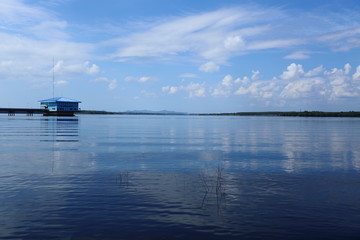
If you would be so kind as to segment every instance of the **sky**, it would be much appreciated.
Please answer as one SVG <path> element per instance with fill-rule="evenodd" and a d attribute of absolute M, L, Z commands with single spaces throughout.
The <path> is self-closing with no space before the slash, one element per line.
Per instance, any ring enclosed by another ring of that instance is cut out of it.
<path fill-rule="evenodd" d="M 256 111 L 360 111 L 360 1 L 356 0 L 286 0 L 220 0 L 131 0 L 126 1 L 110 0 L 0 0 L 0 107 L 39 107 L 39 100 L 60 96 L 82 101 L 80 108 L 88 110 L 123 111 L 132 110 L 164 110 L 194 113 L 210 113 Z"/>

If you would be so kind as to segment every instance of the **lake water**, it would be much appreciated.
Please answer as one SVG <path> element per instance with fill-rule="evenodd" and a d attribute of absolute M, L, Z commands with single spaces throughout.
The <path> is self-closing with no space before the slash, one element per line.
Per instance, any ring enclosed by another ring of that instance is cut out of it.
<path fill-rule="evenodd" d="M 157 116 L 85 115 L 74 117 L 12 116 L 0 115 L 0 239 L 77 239 L 81 240 L 102 239 L 310 239 L 358 239 L 360 234 L 360 118 L 317 118 Z"/>

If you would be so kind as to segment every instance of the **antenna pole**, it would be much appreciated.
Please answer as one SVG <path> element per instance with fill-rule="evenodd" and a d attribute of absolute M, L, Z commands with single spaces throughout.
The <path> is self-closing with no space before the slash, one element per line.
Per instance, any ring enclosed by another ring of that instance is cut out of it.
<path fill-rule="evenodd" d="M 52 88 L 53 92 L 52 90 L 53 94 L 53 99 L 54 97 L 54 93 L 55 89 L 54 88 L 55 82 L 54 77 L 55 79 L 54 69 L 55 65 L 54 60 L 54 56 L 53 58 L 53 87 L 52 85 L 53 89 Z"/>

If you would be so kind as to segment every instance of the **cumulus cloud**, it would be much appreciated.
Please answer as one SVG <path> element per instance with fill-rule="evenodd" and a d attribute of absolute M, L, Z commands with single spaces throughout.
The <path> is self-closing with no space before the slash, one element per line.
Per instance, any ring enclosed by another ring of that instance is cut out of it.
<path fill-rule="evenodd" d="M 206 84 L 195 83 L 191 83 L 185 87 L 186 91 L 188 91 L 189 97 L 189 98 L 198 97 L 205 97 L 206 95 L 206 90 L 204 86 Z"/>
<path fill-rule="evenodd" d="M 245 45 L 245 41 L 244 40 L 241 36 L 237 35 L 227 37 L 224 41 L 224 45 L 225 49 L 233 51 L 235 51 L 243 49 Z"/>
<path fill-rule="evenodd" d="M 229 74 L 220 79 L 217 84 L 205 83 L 191 83 L 187 85 L 171 86 L 166 86 L 162 88 L 162 92 L 172 96 L 180 91 L 187 92 L 189 98 L 210 96 L 215 97 L 227 97 L 234 95 L 252 98 L 266 105 L 280 106 L 286 103 L 291 102 L 298 104 L 304 103 L 311 104 L 311 102 L 318 101 L 330 103 L 346 98 L 356 98 L 360 97 L 360 66 L 356 67 L 354 72 L 350 64 L 346 64 L 341 68 L 334 68 L 330 70 L 326 70 L 322 65 L 306 71 L 301 64 L 291 63 L 277 78 L 276 76 L 270 79 L 262 79 L 259 70 L 252 70 L 250 76 L 244 76 L 236 78 Z"/>
<path fill-rule="evenodd" d="M 233 78 L 231 75 L 226 75 L 223 79 L 221 84 L 226 87 L 230 87 L 232 86 Z"/>
<path fill-rule="evenodd" d="M 325 70 L 324 75 L 328 78 L 330 86 L 330 98 L 332 99 L 336 99 L 340 97 L 353 97 L 360 96 L 360 84 L 356 81 L 353 80 L 355 79 L 351 76 L 350 71 L 351 73 L 351 68 L 350 64 L 345 64 L 343 69 L 334 68 L 330 71 L 326 71 Z M 356 71 L 353 75 L 355 74 L 355 76 L 357 72 Z"/>
<path fill-rule="evenodd" d="M 215 88 L 213 89 L 211 95 L 215 97 L 227 97 L 231 94 L 233 83 L 234 81 L 232 76 L 230 75 L 226 75 L 222 80 L 220 84 Z"/>
<path fill-rule="evenodd" d="M 291 98 L 295 99 L 309 97 L 312 95 L 317 96 L 322 95 L 326 93 L 326 90 L 324 84 L 324 79 L 320 78 L 306 78 L 288 83 L 280 94 L 279 96 L 283 98 Z"/>
<path fill-rule="evenodd" d="M 209 73 L 219 71 L 220 68 L 216 63 L 212 62 L 208 62 L 204 64 L 199 67 L 199 70 L 205 72 Z"/>
<path fill-rule="evenodd" d="M 356 81 L 360 80 L 360 67 L 359 65 L 356 69 L 356 71 L 352 76 L 353 80 L 357 80 Z"/>
<path fill-rule="evenodd" d="M 246 86 L 241 86 L 236 90 L 235 94 L 238 95 L 249 95 L 254 98 L 261 99 L 267 99 L 273 97 L 275 93 L 279 88 L 279 86 L 277 86 L 276 82 L 266 81 L 255 81 L 257 82 L 253 82 Z"/>
<path fill-rule="evenodd" d="M 174 94 L 183 87 L 171 86 L 164 86 L 166 87 L 162 87 L 162 92 L 166 93 L 170 95 Z"/>
<path fill-rule="evenodd" d="M 86 74 L 93 75 L 99 73 L 99 67 L 95 64 L 91 64 L 87 61 L 83 63 L 79 64 L 67 64 L 62 60 L 61 60 L 57 62 L 54 67 L 54 70 L 56 74 Z"/>
<path fill-rule="evenodd" d="M 351 70 L 351 66 L 348 62 L 347 64 L 345 64 L 344 68 L 344 72 L 347 76 L 350 72 Z"/>
<path fill-rule="evenodd" d="M 169 95 L 172 95 L 178 92 L 179 91 L 184 91 L 188 93 L 188 98 L 203 97 L 207 96 L 206 95 L 206 92 L 205 83 L 194 83 L 192 82 L 187 85 L 173 86 L 166 86 L 162 87 L 162 92 L 163 92 Z"/>
<path fill-rule="evenodd" d="M 311 77 L 319 75 L 325 71 L 324 67 L 322 65 L 320 66 L 315 68 L 311 70 L 306 73 L 305 74 L 306 77 Z"/>
<path fill-rule="evenodd" d="M 320 66 L 305 72 L 302 65 L 293 63 L 288 66 L 286 71 L 281 74 L 279 80 L 275 77 L 271 80 L 256 80 L 251 82 L 248 77 L 244 77 L 235 81 L 239 86 L 235 92 L 236 95 L 247 95 L 262 101 L 270 98 L 275 102 L 283 102 L 289 99 L 315 100 L 330 101 L 334 101 L 340 98 L 347 97 L 360 97 L 360 84 L 357 80 L 359 76 L 360 67 L 358 66 L 355 73 L 351 75 L 352 66 L 346 63 L 342 69 L 335 68 L 327 72 L 324 67 Z"/>
<path fill-rule="evenodd" d="M 293 80 L 298 78 L 304 75 L 304 71 L 302 67 L 302 65 L 293 63 L 287 67 L 287 71 L 284 71 L 280 76 L 281 79 L 288 80 Z"/>

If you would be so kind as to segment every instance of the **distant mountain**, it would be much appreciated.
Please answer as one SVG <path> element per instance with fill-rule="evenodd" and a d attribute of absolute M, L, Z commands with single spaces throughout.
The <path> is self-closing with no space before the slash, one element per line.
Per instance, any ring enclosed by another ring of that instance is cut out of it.
<path fill-rule="evenodd" d="M 128 114 L 144 114 L 165 115 L 185 115 L 188 113 L 172 111 L 163 110 L 159 111 L 143 110 L 130 110 L 123 113 Z"/>

